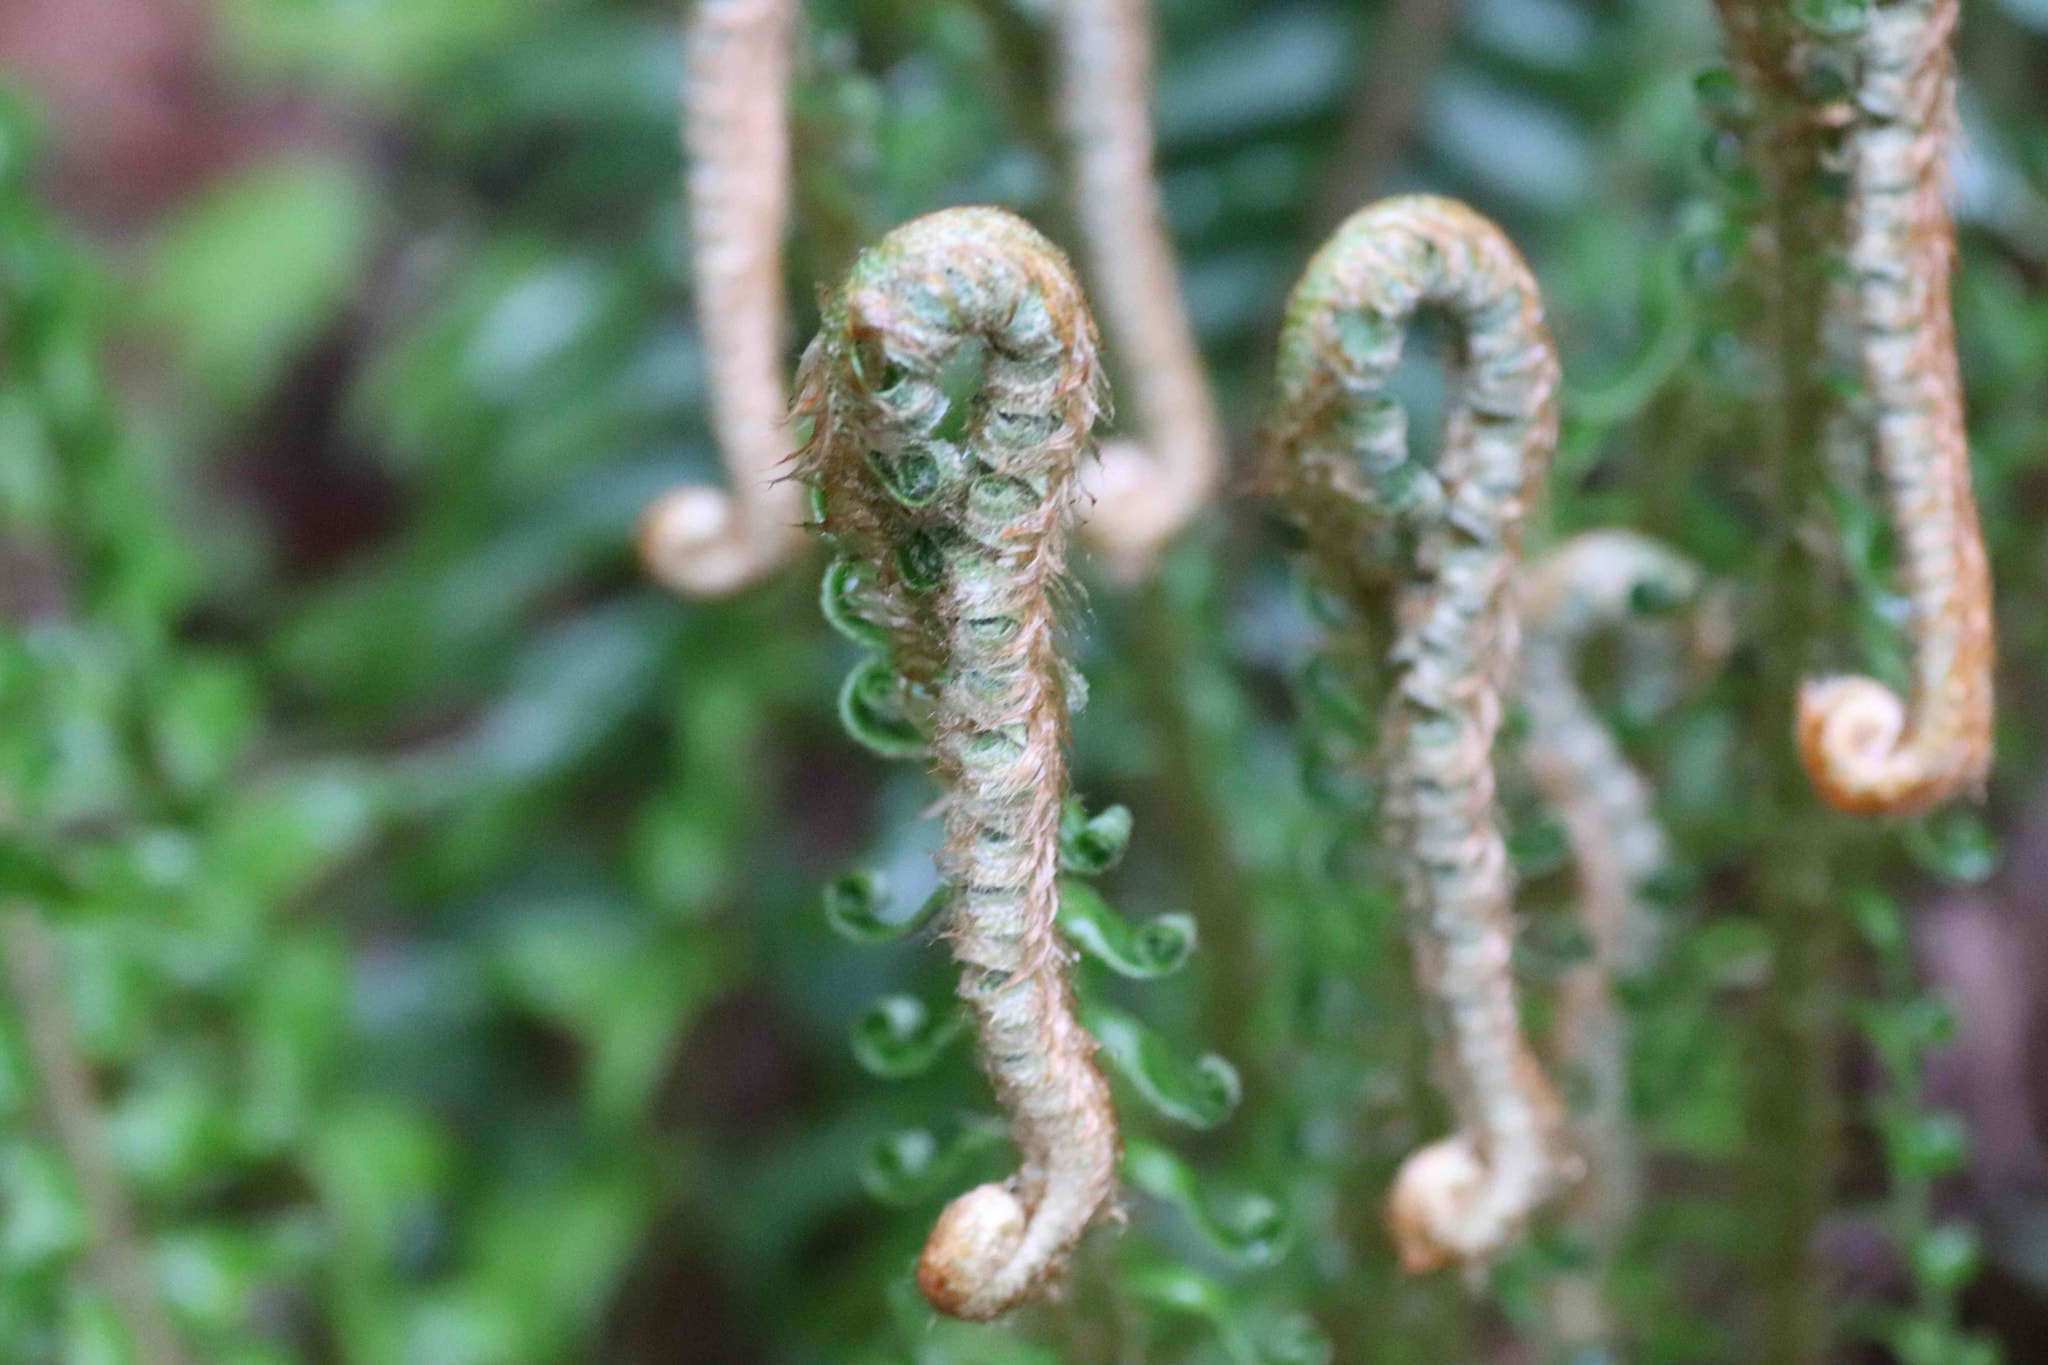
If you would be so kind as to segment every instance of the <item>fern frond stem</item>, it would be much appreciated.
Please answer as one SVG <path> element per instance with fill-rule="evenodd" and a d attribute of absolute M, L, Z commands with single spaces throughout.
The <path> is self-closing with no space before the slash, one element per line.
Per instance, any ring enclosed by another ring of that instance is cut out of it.
<path fill-rule="evenodd" d="M 1766 196 L 1749 248 L 1772 381 L 1758 409 L 1762 448 L 1751 474 L 1765 521 L 1752 582 L 1754 627 L 1743 677 L 1744 790 L 1752 811 L 1742 863 L 1753 871 L 1742 895 L 1771 933 L 1771 974 L 1758 993 L 1747 1055 L 1746 1140 L 1757 1158 L 1746 1175 L 1752 1290 L 1761 1303 L 1748 1349 L 1765 1365 L 1815 1365 L 1826 1357 L 1830 1331 L 1815 1237 L 1833 1194 L 1840 1145 L 1834 1061 L 1839 1013 L 1835 976 L 1843 929 L 1835 889 L 1849 850 L 1849 830 L 1816 802 L 1807 773 L 1785 741 L 1789 708 L 1811 663 L 1839 637 L 1840 568 L 1830 548 L 1827 500 L 1844 417 L 1828 371 L 1847 225 L 1844 198 L 1831 190 L 1842 155 L 1843 110 L 1817 107 L 1810 93 L 1840 56 L 1801 24 L 1784 0 L 1717 0 L 1732 62 L 1757 111 L 1749 151 Z"/>
<path fill-rule="evenodd" d="M 1702 578 L 1694 564 L 1656 541 L 1625 531 L 1605 530 L 1578 535 L 1531 566 L 1518 591 L 1524 629 L 1520 692 L 1529 725 L 1520 756 L 1537 786 L 1565 823 L 1577 876 L 1580 920 L 1592 945 L 1592 958 L 1560 983 L 1551 1046 L 1559 1064 L 1577 1066 L 1590 1085 L 1589 1104 L 1571 1123 L 1573 1142 L 1584 1162 L 1584 1179 L 1571 1195 L 1571 1210 L 1593 1243 L 1590 1272 L 1560 1275 L 1550 1288 L 1552 1334 L 1565 1348 L 1599 1346 L 1614 1335 L 1602 1282 L 1640 1199 L 1640 1163 L 1629 1112 L 1629 1030 L 1614 993 L 1617 981 L 1643 972 L 1654 953 L 1657 926 L 1641 898 L 1643 885 L 1667 864 L 1670 849 L 1649 787 L 1587 701 L 1576 678 L 1579 653 L 1590 636 L 1634 617 L 1647 594 L 1669 609 L 1695 600 Z"/>
<path fill-rule="evenodd" d="M 1957 121 L 1951 41 L 1960 13 L 1959 0 L 1896 0 L 1871 6 L 1865 30 L 1848 44 L 1857 67 L 1842 140 L 1848 175 L 1847 259 L 1856 351 L 1871 406 L 1869 433 L 1898 543 L 1913 649 L 1911 699 L 1902 700 L 1876 680 L 1845 675 L 1809 681 L 1800 694 L 1798 729 L 1802 755 L 1824 800 L 1855 815 L 1911 814 L 1983 786 L 1991 763 L 1993 637 L 1989 570 L 1972 489 L 1951 303 L 1956 236 L 1947 204 L 1947 159 Z"/>
<path fill-rule="evenodd" d="M 1072 151 L 1075 199 L 1091 279 L 1134 397 L 1142 443 L 1116 442 L 1104 447 L 1099 468 L 1086 476 L 1097 501 L 1083 528 L 1121 578 L 1141 578 L 1162 548 L 1212 495 L 1224 472 L 1224 438 L 1184 300 L 1154 167 L 1154 142 L 1150 116 L 1152 39 L 1145 0 L 1058 0 L 1060 112 Z"/>
<path fill-rule="evenodd" d="M 687 27 L 683 133 L 687 156 L 695 307 L 706 367 L 713 430 L 727 474 L 727 489 L 693 485 L 669 493 L 648 507 L 639 533 L 642 558 L 652 576 L 680 592 L 720 595 L 755 581 L 793 557 L 803 546 L 801 488 L 785 475 L 795 442 L 788 424 L 784 350 L 787 309 L 783 278 L 783 242 L 790 200 L 789 86 L 798 6 L 795 0 L 697 0 Z"/>
<path fill-rule="evenodd" d="M 932 766 L 944 789 L 942 872 L 954 892 L 946 931 L 962 970 L 960 993 L 976 1020 L 980 1059 L 1009 1115 L 1023 1165 L 1009 1181 L 972 1189 L 945 1209 L 919 1263 L 919 1285 L 938 1310 L 971 1320 L 997 1317 L 1044 1286 L 1113 1195 L 1118 1136 L 1108 1091 L 1073 1007 L 1069 953 L 1057 930 L 1060 808 L 1066 793 L 1067 705 L 1057 612 L 1074 475 L 1103 401 L 1093 324 L 1066 258 L 1024 221 L 995 209 L 950 209 L 899 227 L 859 259 L 802 366 L 798 409 L 816 423 L 799 471 L 822 495 L 825 531 L 877 569 L 876 618 L 890 629 L 892 660 L 929 742 Z"/>
<path fill-rule="evenodd" d="M 1558 367 L 1533 276 L 1499 228 L 1456 202 L 1418 195 L 1385 201 L 1353 216 L 1314 258 L 1289 300 L 1279 362 L 1279 397 L 1270 437 L 1273 474 L 1335 582 L 1356 578 L 1362 554 L 1399 581 L 1392 689 L 1382 735 L 1386 758 L 1385 812 L 1402 870 L 1420 980 L 1445 1025 L 1441 1057 L 1458 1131 L 1410 1156 L 1397 1177 L 1388 1212 L 1407 1267 L 1419 1271 L 1456 1261 L 1476 1268 L 1501 1250 L 1567 1175 L 1557 1149 L 1561 1110 L 1523 1035 L 1510 962 L 1514 935 L 1511 874 L 1497 820 L 1492 750 L 1501 719 L 1501 693 L 1518 651 L 1510 584 L 1519 562 L 1521 521 L 1555 444 Z M 1427 306 L 1448 312 L 1459 334 L 1441 456 L 1434 471 L 1409 457 L 1403 411 L 1384 391 L 1414 313 Z"/>

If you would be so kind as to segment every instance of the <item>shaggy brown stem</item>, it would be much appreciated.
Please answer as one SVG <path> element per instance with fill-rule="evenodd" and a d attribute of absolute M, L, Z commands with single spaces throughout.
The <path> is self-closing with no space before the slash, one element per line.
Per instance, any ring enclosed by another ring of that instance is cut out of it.
<path fill-rule="evenodd" d="M 708 375 L 712 423 L 731 487 L 685 486 L 651 504 L 642 520 L 639 546 L 649 574 L 681 592 L 706 595 L 730 592 L 772 571 L 802 547 L 801 489 L 782 475 L 794 445 L 787 422 L 783 346 L 787 312 L 782 273 L 782 243 L 788 212 L 790 172 L 788 91 L 796 0 L 698 0 L 687 30 L 684 126 L 689 175 L 695 301 Z"/>
<path fill-rule="evenodd" d="M 823 494 L 824 530 L 872 570 L 875 586 L 864 612 L 888 633 L 904 717 L 929 738 L 932 766 L 945 789 L 942 870 L 953 894 L 947 928 L 963 973 L 959 992 L 976 1019 L 981 1062 L 1009 1113 L 1023 1165 L 1011 1179 L 962 1194 L 944 1211 L 919 1263 L 918 1284 L 938 1310 L 972 1320 L 999 1316 L 1045 1284 L 1113 1194 L 1118 1134 L 1107 1088 L 1073 1007 L 1068 952 L 1057 931 L 1060 809 L 1068 788 L 1064 753 L 1068 714 L 1056 612 L 1075 471 L 1102 403 L 1093 324 L 1065 257 L 1021 219 L 994 209 L 950 209 L 900 227 L 860 258 L 803 365 L 799 410 L 816 422 L 800 473 Z"/>
<path fill-rule="evenodd" d="M 1910 705 L 1873 679 L 1849 676 L 1810 681 L 1801 689 L 1798 724 L 1801 754 L 1824 800 L 1854 814 L 1909 814 L 1982 786 L 1991 762 L 1993 644 L 1989 571 L 1972 490 L 1950 298 L 1956 239 L 1946 203 L 1946 164 L 1956 122 L 1951 38 L 1959 16 L 1959 0 L 1892 0 L 1871 6 L 1867 29 L 1852 43 L 1860 71 L 1842 116 L 1849 176 L 1848 255 L 1857 349 L 1872 408 L 1871 438 L 1898 542 L 1914 650 Z"/>
<path fill-rule="evenodd" d="M 1201 508 L 1223 475 L 1223 437 L 1179 285 L 1177 268 L 1154 173 L 1150 116 L 1151 35 L 1144 0 L 1060 0 L 1061 110 L 1074 152 L 1075 198 L 1093 282 L 1133 387 L 1143 444 L 1116 441 L 1102 448 L 1100 464 L 1083 476 L 1096 503 L 1084 529 L 1105 552 L 1113 572 L 1128 579 L 1142 576 L 1162 546 Z"/>
<path fill-rule="evenodd" d="M 1476 1267 L 1501 1250 L 1567 1175 L 1557 1150 L 1560 1108 L 1522 1034 L 1510 961 L 1513 937 L 1512 879 L 1496 816 L 1492 747 L 1501 719 L 1500 692 L 1517 655 L 1510 585 L 1519 560 L 1521 519 L 1555 444 L 1558 367 L 1534 279 L 1510 243 L 1494 225 L 1453 201 L 1420 196 L 1391 199 L 1354 215 L 1318 253 L 1290 298 L 1279 364 L 1279 403 L 1271 437 L 1273 473 L 1335 583 L 1355 581 L 1361 552 L 1400 578 L 1392 692 L 1385 721 L 1386 813 L 1402 866 L 1421 982 L 1443 1014 L 1442 1064 L 1458 1131 L 1410 1156 L 1397 1177 L 1388 1212 L 1407 1269 L 1420 1272 L 1457 1260 Z M 1385 392 L 1413 315 L 1426 306 L 1447 311 L 1459 335 L 1441 457 L 1433 471 L 1409 457 L 1404 412 Z"/>

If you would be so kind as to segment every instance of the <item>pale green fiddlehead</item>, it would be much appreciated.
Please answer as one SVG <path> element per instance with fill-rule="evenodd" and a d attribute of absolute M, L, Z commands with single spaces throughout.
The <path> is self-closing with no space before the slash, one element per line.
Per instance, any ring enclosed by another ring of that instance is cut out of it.
<path fill-rule="evenodd" d="M 1557 1151 L 1560 1108 L 1522 1034 L 1510 961 L 1514 933 L 1510 868 L 1496 819 L 1492 750 L 1517 641 L 1510 586 L 1518 562 L 1521 518 L 1555 442 L 1558 368 L 1533 277 L 1500 230 L 1459 203 L 1423 196 L 1392 199 L 1355 214 L 1317 254 L 1289 301 L 1279 364 L 1279 401 L 1270 441 L 1275 476 L 1333 582 L 1360 583 L 1380 568 L 1399 576 L 1398 629 L 1384 729 L 1387 819 L 1403 872 L 1421 982 L 1443 1016 L 1442 1063 L 1458 1131 L 1410 1156 L 1397 1178 L 1388 1213 L 1407 1268 L 1420 1272 L 1455 1260 L 1477 1266 L 1502 1248 L 1566 1174 Z M 1446 310 L 1460 336 L 1441 459 L 1433 471 L 1408 455 L 1404 413 L 1384 391 L 1412 317 L 1424 306 Z M 1371 564 L 1391 547 L 1399 547 L 1398 563 Z"/>
<path fill-rule="evenodd" d="M 689 486 L 667 493 L 647 508 L 640 529 L 641 557 L 652 577 L 682 592 L 704 595 L 730 592 L 772 571 L 802 548 L 802 490 L 785 476 L 795 441 L 786 422 L 784 334 L 787 323 L 782 272 L 782 245 L 790 194 L 789 82 L 793 39 L 800 8 L 796 0 L 697 0 L 685 36 L 684 135 L 689 161 L 692 266 L 699 330 L 704 343 L 712 424 L 731 487 Z"/>
<path fill-rule="evenodd" d="M 1592 947 L 1591 958 L 1560 984 L 1552 1033 L 1552 1053 L 1558 1064 L 1577 1067 L 1588 1082 L 1587 1102 L 1571 1123 L 1573 1144 L 1584 1161 L 1584 1182 L 1572 1193 L 1572 1211 L 1593 1243 L 1593 1275 L 1561 1275 L 1551 1290 L 1551 1329 L 1565 1346 L 1596 1346 L 1611 1333 L 1597 1275 L 1609 1266 L 1639 1201 L 1640 1166 L 1629 1115 L 1628 1031 L 1614 995 L 1615 982 L 1642 973 L 1654 951 L 1658 928 L 1642 898 L 1645 886 L 1668 862 L 1669 846 L 1649 788 L 1585 698 L 1576 679 L 1580 652 L 1589 637 L 1642 616 L 1666 614 L 1698 604 L 1704 579 L 1692 562 L 1655 541 L 1626 531 L 1606 530 L 1578 535 L 1530 567 L 1517 591 L 1524 632 L 1519 692 L 1528 722 L 1520 758 L 1566 827 L 1577 873 L 1580 920 Z"/>
<path fill-rule="evenodd" d="M 1951 39 L 1960 15 L 1960 0 L 1887 0 L 1869 5 L 1865 24 L 1845 44 L 1856 74 L 1845 99 L 1824 115 L 1844 121 L 1842 144 L 1849 180 L 1847 231 L 1849 284 L 1835 296 L 1852 309 L 1854 344 L 1871 403 L 1870 436 L 1900 549 L 1901 576 L 1911 615 L 1914 654 L 1910 703 L 1873 679 L 1847 676 L 1808 681 L 1799 698 L 1798 732 L 1801 754 L 1824 800 L 1854 814 L 1911 814 L 1982 786 L 1992 761 L 1992 585 L 1972 488 L 1950 294 L 1956 247 L 1947 201 L 1947 157 L 1957 121 Z"/>
<path fill-rule="evenodd" d="M 823 529 L 862 570 L 865 589 L 844 611 L 885 631 L 897 694 L 892 705 L 929 747 L 929 760 L 944 789 L 942 874 L 951 891 L 944 924 L 963 973 L 959 991 L 974 1018 L 981 1061 L 1008 1112 L 1023 1165 L 1012 1179 L 963 1194 L 944 1211 L 919 1263 L 919 1286 L 940 1311 L 973 1320 L 999 1316 L 1042 1286 L 1113 1195 L 1117 1136 L 1108 1090 L 1074 1010 L 1068 954 L 1057 929 L 1069 679 L 1059 651 L 1057 611 L 1073 477 L 1103 402 L 1093 325 L 1066 259 L 1025 222 L 997 209 L 950 209 L 901 226 L 860 258 L 804 360 L 798 410 L 816 424 L 799 473 L 819 494 Z"/>

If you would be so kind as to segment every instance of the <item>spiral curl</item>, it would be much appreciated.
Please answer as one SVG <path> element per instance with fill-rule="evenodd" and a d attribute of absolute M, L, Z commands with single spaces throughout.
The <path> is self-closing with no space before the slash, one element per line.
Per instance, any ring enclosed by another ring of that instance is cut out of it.
<path fill-rule="evenodd" d="M 1113 1202 L 1118 1139 L 1109 1093 L 1073 1004 L 1068 955 L 1056 925 L 1068 709 L 1056 618 L 1075 471 L 1105 400 L 1087 304 L 1064 256 L 1027 224 L 1002 210 L 971 208 L 938 212 L 896 229 L 860 258 L 801 365 L 798 411 L 816 424 L 799 461 L 800 476 L 822 494 L 823 530 L 876 571 L 868 616 L 887 630 L 907 709 L 930 742 L 930 761 L 944 788 L 942 873 L 953 892 L 946 930 L 963 971 L 959 991 L 976 1021 L 980 1059 L 1010 1117 L 1022 1167 L 1009 1181 L 981 1186 L 954 1200 L 940 1217 L 918 1264 L 918 1285 L 938 1311 L 976 1321 L 1001 1315 L 1050 1281 L 1087 1226 Z"/>
<path fill-rule="evenodd" d="M 1570 1173 L 1558 1147 L 1562 1111 L 1522 1033 L 1510 963 L 1513 935 L 1512 878 L 1496 815 L 1492 748 L 1518 644 L 1510 585 L 1519 561 L 1521 520 L 1555 445 L 1559 370 L 1534 279 L 1501 230 L 1457 202 L 1418 195 L 1384 201 L 1353 216 L 1317 254 L 1289 299 L 1279 361 L 1279 402 L 1268 438 L 1273 476 L 1334 582 L 1356 584 L 1382 566 L 1399 574 L 1398 627 L 1385 725 L 1386 815 L 1403 874 L 1420 980 L 1443 1017 L 1440 1060 L 1458 1126 L 1451 1136 L 1410 1155 L 1395 1179 L 1388 1215 L 1406 1270 L 1420 1273 L 1458 1260 L 1475 1267 L 1502 1249 Z M 1412 316 L 1423 306 L 1446 310 L 1460 334 L 1440 460 L 1433 470 L 1409 456 L 1404 412 L 1385 392 Z M 1359 562 L 1396 554 L 1387 566 Z"/>
<path fill-rule="evenodd" d="M 1858 73 L 1847 111 L 1843 143 L 1849 172 L 1848 261 L 1856 348 L 1871 405 L 1870 435 L 1898 543 L 1914 653 L 1910 704 L 1873 679 L 1845 676 L 1809 680 L 1801 689 L 1796 727 L 1800 753 L 1821 797 L 1840 810 L 1859 815 L 1910 815 L 1982 786 L 1991 765 L 1994 651 L 1989 569 L 1972 489 L 1951 303 L 1956 238 L 1947 203 L 1947 156 L 1957 122 L 1951 45 L 1960 0 L 1894 0 L 1871 6 L 1867 27 L 1852 42 Z"/>
<path fill-rule="evenodd" d="M 781 476 L 796 444 L 786 423 L 783 345 L 787 311 L 782 271 L 782 244 L 790 197 L 789 87 L 797 0 L 698 0 L 687 28 L 684 121 L 691 217 L 691 255 L 698 323 L 707 365 L 712 423 L 730 490 L 701 485 L 680 488 L 657 499 L 643 514 L 638 543 L 649 576 L 683 593 L 711 596 L 733 591 L 775 570 L 802 546 L 801 489 Z"/>

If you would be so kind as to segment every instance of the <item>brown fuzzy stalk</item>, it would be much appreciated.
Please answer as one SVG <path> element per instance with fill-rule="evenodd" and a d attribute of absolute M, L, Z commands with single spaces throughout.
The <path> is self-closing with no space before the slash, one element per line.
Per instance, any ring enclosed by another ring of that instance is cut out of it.
<path fill-rule="evenodd" d="M 1858 355 L 1872 407 L 1871 436 L 1900 550 L 1902 583 L 1909 603 L 1914 654 L 1910 705 L 1874 679 L 1850 676 L 1810 680 L 1801 690 L 1797 728 L 1800 752 L 1819 793 L 1831 805 L 1854 814 L 1909 814 L 1983 786 L 1992 758 L 1993 642 L 1989 570 L 1972 491 L 1949 284 L 1955 261 L 1954 229 L 1946 203 L 1946 160 L 1956 123 L 1951 42 L 1960 0 L 1895 0 L 1872 5 L 1867 29 L 1851 43 L 1859 68 L 1844 139 L 1849 171 L 1848 251 Z"/>
<path fill-rule="evenodd" d="M 638 543 L 648 574 L 678 591 L 700 596 L 730 592 L 771 572 L 802 548 L 802 489 L 783 475 L 795 444 L 786 421 L 782 244 L 790 193 L 788 90 L 796 0 L 698 0 L 687 30 L 684 129 L 689 172 L 695 300 L 708 373 L 712 424 L 731 487 L 688 486 L 658 498 L 643 516 Z"/>
<path fill-rule="evenodd" d="M 1386 725 L 1386 815 L 1402 867 L 1421 984 L 1442 1014 L 1441 1067 L 1456 1113 L 1456 1133 L 1409 1156 L 1396 1179 L 1388 1214 L 1406 1268 L 1415 1273 L 1456 1261 L 1477 1267 L 1501 1250 L 1569 1174 L 1558 1150 L 1561 1109 L 1522 1033 L 1510 960 L 1514 935 L 1511 872 L 1497 822 L 1492 750 L 1501 719 L 1501 690 L 1518 652 L 1510 583 L 1519 564 L 1521 520 L 1555 443 L 1558 367 L 1534 278 L 1501 230 L 1457 202 L 1417 195 L 1389 200 L 1355 214 L 1317 254 L 1289 300 L 1279 363 L 1280 399 L 1270 438 L 1274 476 L 1335 582 L 1360 582 L 1359 558 L 1392 552 L 1401 583 Z M 1447 312 L 1459 336 L 1441 458 L 1434 471 L 1409 458 L 1403 410 L 1384 392 L 1414 313 L 1427 306 Z"/>
<path fill-rule="evenodd" d="M 1095 289 L 1130 378 L 1143 441 L 1105 444 L 1099 464 L 1083 475 L 1095 504 L 1084 528 L 1119 577 L 1140 578 L 1166 542 L 1199 511 L 1222 477 L 1224 440 L 1184 302 L 1154 169 L 1150 115 L 1151 35 L 1144 0 L 1060 0 L 1061 110 L 1074 152 L 1075 200 Z"/>
<path fill-rule="evenodd" d="M 1068 951 L 1057 932 L 1060 805 L 1066 794 L 1067 707 L 1057 617 L 1074 475 L 1103 402 L 1093 322 L 1065 257 L 1025 222 L 997 209 L 952 209 L 903 225 L 861 256 L 803 363 L 799 411 L 815 420 L 814 437 L 798 459 L 802 479 L 822 491 L 825 530 L 849 553 L 876 566 L 870 618 L 887 628 L 907 710 L 930 740 L 931 765 L 944 788 L 942 872 L 954 892 L 947 929 L 963 973 L 959 992 L 976 1019 L 980 1059 L 1008 1113 L 1023 1165 L 1008 1181 L 971 1190 L 946 1208 L 921 1257 L 917 1280 L 933 1307 L 962 1319 L 998 1317 L 1048 1283 L 1090 1223 L 1112 1202 L 1118 1138 L 1107 1086 L 1093 1059 L 1095 1044 L 1074 1016 Z"/>

